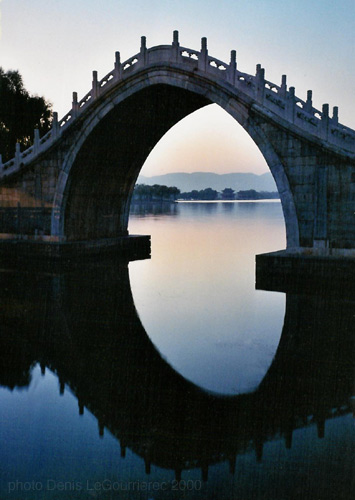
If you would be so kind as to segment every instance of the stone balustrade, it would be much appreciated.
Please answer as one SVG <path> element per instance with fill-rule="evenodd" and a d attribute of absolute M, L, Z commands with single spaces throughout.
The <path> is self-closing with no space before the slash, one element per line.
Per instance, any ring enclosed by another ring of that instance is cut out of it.
<path fill-rule="evenodd" d="M 271 119 L 282 119 L 295 128 L 295 133 L 304 132 L 350 154 L 355 154 L 355 131 L 338 122 L 338 108 L 334 106 L 332 117 L 330 117 L 328 104 L 323 105 L 322 112 L 312 106 L 312 91 L 308 91 L 306 102 L 296 96 L 294 87 L 287 88 L 286 75 L 283 75 L 280 86 L 265 79 L 265 71 L 258 63 L 255 76 L 237 70 L 236 52 L 232 50 L 229 64 L 208 55 L 206 38 L 202 38 L 201 51 L 179 46 L 178 31 L 174 31 L 172 45 L 163 45 L 146 49 L 146 38 L 142 36 L 140 52 L 121 63 L 119 51 L 115 55 L 115 67 L 99 81 L 96 70 L 93 74 L 92 88 L 80 101 L 74 91 L 71 110 L 61 119 L 54 112 L 52 129 L 40 139 L 36 131 L 34 145 L 21 152 L 18 144 L 14 158 L 5 163 L 0 160 L 0 178 L 11 174 L 32 161 L 34 157 L 41 154 L 53 145 L 68 128 L 99 99 L 103 98 L 113 87 L 133 74 L 157 66 L 182 69 L 186 71 L 197 71 L 207 74 L 213 84 L 221 82 L 230 86 L 237 96 L 251 98 L 259 112 L 268 114 Z"/>

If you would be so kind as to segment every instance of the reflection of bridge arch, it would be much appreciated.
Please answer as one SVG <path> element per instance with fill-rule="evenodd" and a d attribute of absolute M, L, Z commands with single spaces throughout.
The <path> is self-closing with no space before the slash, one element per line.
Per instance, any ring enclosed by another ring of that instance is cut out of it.
<path fill-rule="evenodd" d="M 67 385 L 77 398 L 80 414 L 87 408 L 97 419 L 101 435 L 106 427 L 120 442 L 123 456 L 126 446 L 145 459 L 147 473 L 151 464 L 175 470 L 178 477 L 183 469 L 201 467 L 206 478 L 208 465 L 220 461 L 229 460 L 233 470 L 236 456 L 254 448 L 259 460 L 262 456 L 263 442 L 284 435 L 287 447 L 291 447 L 293 430 L 313 423 L 317 424 L 320 438 L 324 432 L 324 423 L 327 419 L 350 411 L 349 398 L 354 395 L 353 376 L 354 370 L 353 301 L 288 294 L 285 321 L 279 348 L 272 364 L 258 389 L 252 393 L 225 397 L 207 393 L 186 380 L 171 368 L 161 356 L 147 336 L 138 318 L 130 292 L 127 266 L 115 266 L 111 263 L 91 270 L 87 268 L 53 277 L 42 277 L 35 286 L 29 287 L 20 280 L 34 281 L 31 274 L 16 280 L 12 273 L 2 274 L 1 299 L 12 297 L 12 308 L 3 308 L 2 323 L 4 327 L 1 343 L 1 383 L 12 387 L 26 383 L 24 375 L 36 361 L 56 372 L 62 392 Z M 15 303 L 19 309 L 24 305 L 33 314 L 11 317 Z"/>
<path fill-rule="evenodd" d="M 36 230 L 56 239 L 81 240 L 110 238 L 127 233 L 128 210 L 134 183 L 146 158 L 159 139 L 176 123 L 190 113 L 210 103 L 216 103 L 234 117 L 253 139 L 264 156 L 274 177 L 280 194 L 285 218 L 288 247 L 355 248 L 355 236 L 353 216 L 355 199 L 349 186 L 354 180 L 354 131 L 339 124 L 337 107 L 330 119 L 328 105 L 324 105 L 321 113 L 313 107 L 310 91 L 305 102 L 296 97 L 292 86 L 288 90 L 284 76 L 280 87 L 264 79 L 264 70 L 258 65 L 255 77 L 241 72 L 236 67 L 236 53 L 232 50 L 230 63 L 226 64 L 208 55 L 206 39 L 202 39 L 201 52 L 180 47 L 177 31 L 172 44 L 147 49 L 143 36 L 140 53 L 121 64 L 118 52 L 114 69 L 100 81 L 94 71 L 92 89 L 79 102 L 74 92 L 72 110 L 59 122 L 56 117 L 51 131 L 41 139 L 36 136 L 35 145 L 22 154 L 18 150 L 15 158 L 2 167 L 2 183 L 20 192 L 26 184 L 39 206 L 52 206 L 50 227 L 36 222 Z M 31 235 L 31 224 L 27 223 L 26 234 Z"/>

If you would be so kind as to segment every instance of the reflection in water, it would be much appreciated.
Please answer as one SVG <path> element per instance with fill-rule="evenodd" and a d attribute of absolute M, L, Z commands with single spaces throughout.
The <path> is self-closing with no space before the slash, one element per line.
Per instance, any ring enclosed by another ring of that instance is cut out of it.
<path fill-rule="evenodd" d="M 43 373 L 48 369 L 58 377 L 60 395 L 68 388 L 77 400 L 79 415 L 88 412 L 96 418 L 100 437 L 107 431 L 120 443 L 122 460 L 130 450 L 144 461 L 146 472 L 161 481 L 160 469 L 173 470 L 176 478 L 191 477 L 189 472 L 200 468 L 204 485 L 200 497 L 198 491 L 189 493 L 191 498 L 213 498 L 212 490 L 218 482 L 220 494 L 215 498 L 237 498 L 238 482 L 230 484 L 222 475 L 217 480 L 215 472 L 217 463 L 227 464 L 231 473 L 235 472 L 238 457 L 254 454 L 256 461 L 281 467 L 276 473 L 278 486 L 269 484 L 268 479 L 259 473 L 257 488 L 265 488 L 263 495 L 252 494 L 243 498 L 282 498 L 286 481 L 289 487 L 297 487 L 300 497 L 307 498 L 320 478 L 325 486 L 317 486 L 323 493 L 318 498 L 334 498 L 326 495 L 326 484 L 337 488 L 338 498 L 349 498 L 352 479 L 351 453 L 354 449 L 354 441 L 347 435 L 348 449 L 341 451 L 341 471 L 332 469 L 332 460 L 320 470 L 313 470 L 314 463 L 324 459 L 325 453 L 310 439 L 313 450 L 308 457 L 302 456 L 309 477 L 307 485 L 299 483 L 292 467 L 284 469 L 269 443 L 283 439 L 285 449 L 295 448 L 294 460 L 298 460 L 304 429 L 317 427 L 318 439 L 327 436 L 328 423 L 331 435 L 325 446 L 335 446 L 334 456 L 338 456 L 335 438 L 344 425 L 342 418 L 351 412 L 354 395 L 354 298 L 343 298 L 335 294 L 327 297 L 292 294 L 287 295 L 285 320 L 279 346 L 271 366 L 257 389 L 250 393 L 234 396 L 219 396 L 205 392 L 182 377 L 161 356 L 148 337 L 137 315 L 130 288 L 127 263 L 103 262 L 99 265 L 87 266 L 52 275 L 6 272 L 1 272 L 2 332 L 1 339 L 0 384 L 11 390 L 20 389 L 29 384 L 34 367 L 39 364 Z M 71 460 L 60 460 L 70 448 L 65 441 L 31 440 L 31 453 L 36 464 L 33 474 L 38 482 L 52 476 L 72 477 Z M 13 414 L 4 418 L 2 409 L 2 436 L 1 460 L 9 464 L 2 473 L 3 486 L 20 475 L 13 475 L 20 458 L 16 454 L 17 441 L 10 441 Z M 82 468 L 76 479 L 85 482 L 80 473 L 94 478 L 99 464 L 85 464 L 85 446 L 81 458 Z M 42 416 L 35 411 L 39 403 L 35 398 L 28 402 L 33 427 L 43 427 Z M 48 453 L 57 457 L 56 471 L 41 461 Z M 55 414 L 55 427 L 63 433 L 60 414 Z M 170 490 L 165 496 L 162 492 L 158 498 L 172 498 Z M 248 468 L 249 457 L 238 466 Z M 111 464 L 104 462 L 105 477 Z M 128 498 L 151 498 L 133 495 Z M 129 473 L 135 474 L 133 465 Z M 331 471 L 331 481 L 326 477 Z M 27 498 L 43 498 L 35 495 Z"/>
<path fill-rule="evenodd" d="M 272 293 L 254 289 L 254 254 L 280 244 L 280 208 L 278 204 L 223 204 L 174 204 L 173 214 L 138 214 L 131 226 L 138 232 L 147 233 L 145 221 L 150 221 L 152 232 L 152 260 L 132 262 L 105 261 L 47 270 L 0 271 L 0 463 L 0 498 L 38 500 L 64 498 L 191 500 L 221 499 L 225 500 L 353 499 L 354 413 L 354 313 L 355 297 L 333 289 L 332 293 L 313 295 L 309 291 L 289 288 L 293 293 Z"/>
<path fill-rule="evenodd" d="M 177 203 L 175 217 L 148 215 L 144 218 L 132 217 L 130 223 L 130 231 L 137 234 L 151 234 L 152 255 L 150 261 L 136 261 L 129 264 L 130 279 L 135 303 L 141 320 L 150 338 L 174 368 L 194 383 L 210 391 L 226 394 L 236 394 L 253 390 L 258 386 L 271 363 L 279 342 L 285 311 L 285 299 L 283 294 L 263 292 L 255 289 L 255 254 L 268 250 L 282 248 L 285 244 L 285 231 L 280 203 L 221 203 Z M 223 209 L 228 205 L 228 213 Z"/>
<path fill-rule="evenodd" d="M 178 210 L 177 204 L 168 202 L 142 202 L 138 203 L 132 202 L 130 209 L 130 214 L 134 216 L 143 216 L 150 215 L 148 216 L 155 215 L 153 216 L 159 215 L 163 215 L 167 216 L 172 215 L 176 215 Z"/>

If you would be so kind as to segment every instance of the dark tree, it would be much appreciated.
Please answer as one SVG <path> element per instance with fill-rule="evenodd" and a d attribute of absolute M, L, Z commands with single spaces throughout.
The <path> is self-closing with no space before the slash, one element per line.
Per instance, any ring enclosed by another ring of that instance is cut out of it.
<path fill-rule="evenodd" d="M 18 71 L 5 71 L 0 66 L 0 152 L 4 162 L 13 157 L 15 153 L 15 146 L 18 141 L 22 145 L 22 149 L 29 147 L 33 142 L 34 129 L 37 127 L 41 135 L 45 134 L 50 128 L 52 116 L 51 104 L 46 101 L 43 97 L 35 96 L 31 96 L 28 91 L 24 88 L 22 77 Z"/>
<path fill-rule="evenodd" d="M 225 188 L 222 192 L 222 199 L 227 200 L 234 200 L 235 198 L 235 191 L 231 188 Z"/>
<path fill-rule="evenodd" d="M 206 188 L 206 189 L 199 191 L 200 199 L 203 200 L 216 200 L 218 196 L 218 192 L 217 191 L 212 189 L 213 188 Z"/>
<path fill-rule="evenodd" d="M 164 185 L 160 185 L 156 184 L 152 186 L 147 185 L 143 184 L 136 184 L 134 190 L 133 195 L 133 199 L 137 201 L 175 201 L 178 197 L 180 193 L 179 189 L 175 187 L 168 187 Z"/>

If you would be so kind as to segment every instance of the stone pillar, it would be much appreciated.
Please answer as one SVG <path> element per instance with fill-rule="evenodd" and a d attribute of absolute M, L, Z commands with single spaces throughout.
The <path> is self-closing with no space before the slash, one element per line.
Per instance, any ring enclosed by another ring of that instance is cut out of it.
<path fill-rule="evenodd" d="M 104 424 L 100 421 L 98 421 L 99 437 L 102 438 L 104 437 Z"/>
<path fill-rule="evenodd" d="M 286 98 L 287 88 L 287 77 L 286 75 L 282 75 L 281 85 L 280 90 L 280 96 L 283 96 L 281 97 Z"/>
<path fill-rule="evenodd" d="M 294 122 L 295 108 L 295 89 L 294 87 L 290 87 L 288 92 L 286 110 L 287 119 L 292 123 Z"/>
<path fill-rule="evenodd" d="M 237 67 L 236 58 L 236 52 L 237 51 L 233 50 L 231 52 L 230 62 L 229 66 L 227 70 L 227 81 L 233 85 L 235 84 L 235 79 Z"/>
<path fill-rule="evenodd" d="M 307 99 L 305 109 L 309 114 L 310 112 L 311 114 L 313 105 L 312 102 L 312 90 L 308 90 L 307 93 Z"/>
<path fill-rule="evenodd" d="M 34 131 L 34 139 L 33 148 L 34 154 L 37 154 L 39 149 L 40 144 L 39 141 L 40 141 L 39 132 L 38 128 L 35 128 Z"/>
<path fill-rule="evenodd" d="M 255 93 L 255 97 L 258 102 L 262 104 L 263 102 L 265 86 L 265 69 L 261 68 L 261 64 L 257 64 L 256 69 L 255 83 L 256 83 Z"/>
<path fill-rule="evenodd" d="M 120 53 L 121 52 L 117 51 L 115 53 L 115 63 L 114 67 L 115 71 L 115 76 L 117 79 L 121 79 L 122 75 L 122 67 L 120 59 Z"/>
<path fill-rule="evenodd" d="M 180 54 L 179 49 L 180 51 L 179 37 L 179 33 L 176 29 L 173 33 L 173 40 L 172 44 L 173 52 L 173 56 L 174 62 L 178 62 L 180 59 Z"/>
<path fill-rule="evenodd" d="M 75 118 L 78 114 L 79 108 L 78 101 L 77 92 L 73 92 L 72 109 L 72 118 Z"/>
<path fill-rule="evenodd" d="M 229 464 L 229 470 L 230 474 L 234 475 L 235 471 L 236 463 L 236 455 L 232 455 L 228 460 Z"/>
<path fill-rule="evenodd" d="M 144 458 L 145 468 L 145 472 L 148 476 L 151 472 L 151 462 L 149 458 L 147 457 Z"/>
<path fill-rule="evenodd" d="M 182 469 L 178 467 L 176 468 L 175 469 L 175 480 L 179 482 L 181 481 L 181 479 Z"/>
<path fill-rule="evenodd" d="M 323 139 L 327 140 L 328 139 L 329 119 L 329 104 L 323 104 L 322 109 L 321 129 L 321 134 Z"/>
<path fill-rule="evenodd" d="M 146 46 L 146 37 L 144 36 L 141 37 L 140 57 L 139 59 L 140 63 L 141 66 L 145 66 L 148 62 L 148 54 Z"/>
<path fill-rule="evenodd" d="M 16 168 L 19 168 L 21 157 L 20 147 L 20 143 L 18 142 L 16 143 L 15 152 L 15 162 Z"/>
<path fill-rule="evenodd" d="M 59 134 L 59 127 L 58 118 L 58 114 L 57 112 L 53 112 L 52 129 L 52 136 L 54 140 Z"/>
<path fill-rule="evenodd" d="M 97 98 L 99 94 L 98 75 L 97 71 L 93 71 L 92 76 L 93 74 L 92 87 L 92 98 L 95 99 Z"/>
<path fill-rule="evenodd" d="M 335 106 L 333 108 L 333 114 L 332 118 L 333 122 L 336 122 L 334 123 L 338 124 L 338 108 L 339 107 Z"/>
<path fill-rule="evenodd" d="M 205 37 L 201 38 L 201 50 L 198 61 L 198 69 L 205 72 L 207 68 L 208 56 L 207 43 L 207 39 L 208 38 Z"/>

